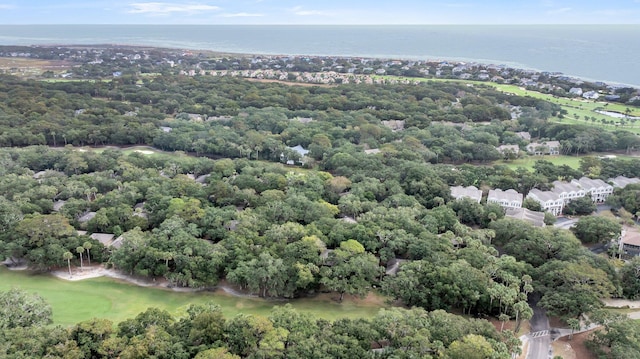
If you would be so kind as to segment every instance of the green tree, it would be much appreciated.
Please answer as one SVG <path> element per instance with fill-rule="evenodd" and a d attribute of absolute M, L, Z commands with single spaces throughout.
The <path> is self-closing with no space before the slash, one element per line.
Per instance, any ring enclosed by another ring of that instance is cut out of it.
<path fill-rule="evenodd" d="M 76 248 L 76 252 L 78 253 L 80 260 L 80 267 L 82 271 L 83 265 L 83 255 L 81 255 L 85 252 L 85 248 L 83 246 L 79 246 Z"/>
<path fill-rule="evenodd" d="M 89 265 L 91 264 L 90 254 L 90 250 L 92 247 L 93 246 L 91 242 L 89 241 L 85 241 L 83 244 L 83 248 L 85 249 L 87 253 L 87 257 Z"/>
<path fill-rule="evenodd" d="M 63 253 L 63 259 L 67 261 L 69 274 L 70 278 L 72 275 L 70 263 L 70 260 L 74 257 L 72 253 L 68 251 L 67 251 Z"/>
<path fill-rule="evenodd" d="M 366 253 L 363 246 L 358 242 L 354 240 L 349 240 L 341 243 L 339 248 L 335 249 L 330 255 L 328 261 L 332 266 L 326 266 L 321 269 L 321 283 L 331 290 L 339 292 L 340 296 L 339 300 L 342 301 L 345 293 L 364 297 L 369 291 L 374 281 L 378 278 L 383 269 L 378 265 L 378 259 L 370 253 Z"/>
<path fill-rule="evenodd" d="M 454 359 L 460 358 L 473 359 L 482 359 L 491 358 L 495 351 L 489 342 L 484 337 L 474 334 L 470 334 L 459 340 L 454 341 L 444 352 L 444 357 Z"/>
<path fill-rule="evenodd" d="M 570 215 L 587 215 L 592 213 L 596 211 L 596 206 L 593 202 L 590 196 L 587 195 L 573 200 L 563 207 L 563 213 Z"/>
<path fill-rule="evenodd" d="M 608 243 L 619 237 L 622 229 L 622 226 L 616 221 L 605 217 L 597 216 L 588 216 L 580 218 L 573 228 L 571 229 L 578 239 L 579 239 L 584 243 Z"/>
<path fill-rule="evenodd" d="M 20 289 L 14 288 L 7 291 L 0 291 L 0 329 L 22 328 L 36 326 L 43 326 L 52 323 L 52 310 L 49 304 L 43 298 L 36 294 L 32 294 Z"/>

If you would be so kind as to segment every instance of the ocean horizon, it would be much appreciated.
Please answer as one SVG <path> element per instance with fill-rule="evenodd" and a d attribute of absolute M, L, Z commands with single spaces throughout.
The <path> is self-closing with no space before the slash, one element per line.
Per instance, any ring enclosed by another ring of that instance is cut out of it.
<path fill-rule="evenodd" d="M 640 55 L 640 25 L 0 25 L 0 45 L 119 45 L 206 50 L 224 53 L 275 55 L 298 55 L 453 61 L 485 63 L 539 71 L 556 72 L 586 80 L 640 87 L 640 72 L 636 62 Z"/>

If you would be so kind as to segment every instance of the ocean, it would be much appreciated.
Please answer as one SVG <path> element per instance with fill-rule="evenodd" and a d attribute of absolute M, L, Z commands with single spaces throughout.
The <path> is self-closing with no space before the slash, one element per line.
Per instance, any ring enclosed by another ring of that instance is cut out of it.
<path fill-rule="evenodd" d="M 637 62 L 640 57 L 640 25 L 427 25 L 387 26 L 282 25 L 44 25 L 0 25 L 0 45 L 34 45 L 107 44 L 134 45 L 209 50 L 228 53 L 368 57 L 399 59 L 442 60 L 486 63 L 542 71 L 556 72 L 589 80 L 640 87 L 640 67 Z"/>

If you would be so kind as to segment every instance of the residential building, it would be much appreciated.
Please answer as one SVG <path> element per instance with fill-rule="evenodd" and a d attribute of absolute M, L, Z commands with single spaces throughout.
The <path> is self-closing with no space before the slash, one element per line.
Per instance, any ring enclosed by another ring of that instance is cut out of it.
<path fill-rule="evenodd" d="M 512 189 L 504 191 L 500 189 L 493 189 L 489 191 L 487 199 L 487 203 L 496 203 L 505 208 L 521 208 L 523 200 L 523 194 L 519 193 Z"/>
<path fill-rule="evenodd" d="M 545 214 L 542 212 L 532 211 L 526 208 L 507 208 L 505 214 L 506 217 L 523 220 L 528 222 L 537 227 L 545 227 L 544 218 Z"/>
<path fill-rule="evenodd" d="M 587 194 L 585 190 L 575 183 L 569 182 L 555 181 L 552 183 L 554 187 L 551 191 L 557 194 L 564 202 L 565 205 L 572 200 L 583 197 Z"/>
<path fill-rule="evenodd" d="M 586 99 L 597 99 L 601 96 L 595 91 L 587 91 L 582 94 L 582 97 Z"/>
<path fill-rule="evenodd" d="M 611 182 L 615 188 L 623 188 L 630 184 L 635 184 L 640 183 L 640 179 L 636 178 L 630 178 L 623 176 L 617 176 L 619 177 L 609 179 L 609 182 Z"/>
<path fill-rule="evenodd" d="M 573 95 L 582 96 L 583 92 L 582 88 L 576 87 L 574 87 L 569 90 L 569 93 Z"/>
<path fill-rule="evenodd" d="M 526 146 L 527 152 L 534 155 L 556 155 L 560 154 L 560 143 L 557 141 L 546 141 L 541 143 L 537 142 L 532 142 Z"/>
<path fill-rule="evenodd" d="M 464 187 L 460 186 L 450 187 L 451 192 L 451 196 L 456 199 L 469 198 L 479 203 L 482 198 L 482 191 L 477 188 L 478 187 L 472 186 Z"/>
<path fill-rule="evenodd" d="M 516 135 L 522 139 L 528 141 L 532 140 L 531 139 L 531 136 L 529 132 L 517 132 Z"/>
<path fill-rule="evenodd" d="M 544 210 L 548 211 L 556 216 L 560 215 L 564 206 L 564 201 L 556 192 L 550 191 L 543 191 L 533 188 L 526 197 L 532 199 L 536 201 L 541 205 Z"/>
<path fill-rule="evenodd" d="M 496 149 L 503 155 L 511 153 L 515 155 L 516 156 L 519 154 L 520 150 L 519 146 L 517 145 L 502 145 L 496 148 Z"/>
<path fill-rule="evenodd" d="M 625 226 L 622 231 L 621 236 L 620 234 L 619 249 L 621 254 L 628 257 L 640 255 L 640 230 L 636 227 L 629 227 Z"/>
<path fill-rule="evenodd" d="M 583 177 L 577 180 L 572 180 L 572 184 L 573 183 L 583 188 L 586 193 L 591 196 L 593 203 L 602 203 L 606 201 L 607 197 L 613 193 L 613 186 L 607 183 L 600 179 L 591 179 L 587 177 Z"/>

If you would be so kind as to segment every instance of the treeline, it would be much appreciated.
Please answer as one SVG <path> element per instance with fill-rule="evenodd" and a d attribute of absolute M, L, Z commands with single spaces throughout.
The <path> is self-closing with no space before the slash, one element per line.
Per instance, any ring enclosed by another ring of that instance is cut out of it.
<path fill-rule="evenodd" d="M 332 152 L 366 148 L 381 148 L 387 153 L 410 152 L 416 158 L 432 162 L 484 162 L 503 158 L 495 147 L 501 144 L 526 144 L 514 133 L 529 130 L 534 137 L 560 140 L 565 153 L 586 153 L 593 151 L 629 150 L 638 146 L 638 136 L 626 131 L 604 132 L 589 126 L 547 124 L 546 119 L 563 113 L 559 106 L 545 101 L 501 93 L 489 87 L 437 82 L 414 85 L 345 85 L 330 87 L 306 87 L 254 82 L 232 78 L 167 76 L 139 79 L 134 76 L 123 76 L 110 81 L 52 82 L 21 81 L 5 75 L 0 87 L 0 146 L 49 145 L 122 145 L 149 144 L 167 150 L 177 150 L 211 156 L 242 157 L 279 161 L 287 146 L 301 145 L 311 150 L 311 158 L 322 162 Z M 398 120 L 405 131 L 395 131 Z M 383 125 L 383 121 L 395 121 L 391 127 Z M 512 112 L 520 114 L 518 120 L 512 120 Z M 161 131 L 160 126 L 171 127 L 170 132 Z M 485 126 L 468 126 L 481 121 Z M 309 123 L 298 118 L 313 119 Z"/>
<path fill-rule="evenodd" d="M 51 321 L 51 310 L 40 297 L 14 289 L 0 294 L 3 305 L 0 311 L 5 314 L 0 321 L 0 355 L 4 358 L 119 358 L 124 359 L 141 358 L 202 359 L 265 358 L 446 358 L 511 358 L 513 354 L 521 353 L 520 340 L 509 330 L 499 332 L 487 320 L 469 319 L 442 311 L 427 312 L 422 309 L 383 309 L 372 319 L 341 319 L 331 322 L 298 312 L 289 305 L 274 308 L 268 318 L 242 314 L 226 319 L 216 304 L 190 305 L 182 316 L 175 317 L 163 310 L 150 308 L 135 317 L 116 324 L 106 319 L 93 319 L 78 323 L 68 328 L 43 326 Z M 38 315 L 27 311 L 32 308 L 38 310 Z"/>
<path fill-rule="evenodd" d="M 547 162 L 539 161 L 534 172 L 509 170 L 505 167 L 432 165 L 393 157 L 340 154 L 346 161 L 329 172 L 299 169 L 268 162 L 224 159 L 219 160 L 183 155 L 147 155 L 110 150 L 81 152 L 71 148 L 34 147 L 1 150 L 0 203 L 1 221 L 0 250 L 3 256 L 25 261 L 39 270 L 80 264 L 80 255 L 95 262 L 104 262 L 131 274 L 164 278 L 176 286 L 211 287 L 222 278 L 262 297 L 295 297 L 329 289 L 343 295 L 365 295 L 374 286 L 409 305 L 417 305 L 429 309 L 461 309 L 467 313 L 503 316 L 521 321 L 532 314 L 526 300 L 533 291 L 540 293 L 543 305 L 554 314 L 570 318 L 602 306 L 598 298 L 622 295 L 634 297 L 638 293 L 620 284 L 639 280 L 627 273 L 622 280 L 610 262 L 587 251 L 571 232 L 552 228 L 533 228 L 518 220 L 506 219 L 500 206 L 450 198 L 449 185 L 517 184 L 515 188 L 546 184 L 566 171 Z M 122 236 L 121 245 L 108 247 L 85 235 L 77 236 L 76 228 Z M 610 231 L 607 223 L 597 223 L 582 232 Z M 622 174 L 606 167 L 617 160 L 602 161 L 603 172 L 615 176 Z M 84 223 L 79 219 L 90 210 L 96 215 Z M 54 201 L 65 201 L 63 206 L 54 211 Z M 396 271 L 385 273 L 396 262 L 401 263 Z M 585 242 L 603 241 L 578 235 Z M 585 162 L 592 170 L 594 162 Z"/>

